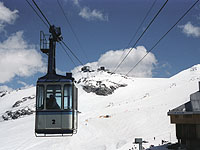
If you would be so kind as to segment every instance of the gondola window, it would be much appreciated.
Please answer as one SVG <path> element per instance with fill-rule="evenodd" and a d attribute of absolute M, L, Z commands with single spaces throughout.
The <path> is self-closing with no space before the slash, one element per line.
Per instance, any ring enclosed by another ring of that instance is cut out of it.
<path fill-rule="evenodd" d="M 65 85 L 64 88 L 64 109 L 72 109 L 72 87 L 68 85 Z"/>
<path fill-rule="evenodd" d="M 47 99 L 47 105 L 46 103 L 47 109 L 61 109 L 61 101 L 62 97 L 61 90 L 61 86 L 57 85 L 48 85 L 47 88 L 47 93 L 46 91 L 47 97 L 46 95 Z"/>
<path fill-rule="evenodd" d="M 37 97 L 37 109 L 44 109 L 44 86 L 40 85 L 37 87 L 37 94 L 38 92 Z"/>

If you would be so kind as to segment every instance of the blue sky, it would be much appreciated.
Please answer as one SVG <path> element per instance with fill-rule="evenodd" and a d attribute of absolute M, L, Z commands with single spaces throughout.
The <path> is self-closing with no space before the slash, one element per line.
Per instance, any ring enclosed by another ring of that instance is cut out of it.
<path fill-rule="evenodd" d="M 55 25 L 61 27 L 63 39 L 84 64 L 90 65 L 96 67 L 104 65 L 112 71 L 120 60 L 122 54 L 130 49 L 124 50 L 128 44 L 151 5 L 153 4 L 154 0 L 63 0 L 59 0 L 81 44 L 81 48 L 79 45 L 64 17 L 58 5 L 57 0 L 35 0 L 50 22 Z M 30 85 L 35 85 L 37 78 L 45 73 L 45 69 L 47 62 L 47 57 L 39 51 L 39 34 L 41 30 L 48 34 L 48 29 L 33 11 L 25 0 L 15 1 L 17 0 L 0 0 L 0 54 L 3 59 L 0 62 L 1 75 L 0 88 L 17 88 Z M 138 77 L 170 77 L 183 70 L 199 63 L 199 58 L 197 57 L 200 53 L 199 41 L 200 35 L 200 3 L 198 3 L 183 19 L 159 44 L 130 75 Z M 168 2 L 165 7 L 156 19 L 149 29 L 138 43 L 122 66 L 119 68 L 118 72 L 126 74 L 130 69 L 160 38 L 181 16 L 196 0 L 174 0 Z M 59 45 L 57 45 L 56 58 L 56 65 L 60 73 L 70 71 L 75 67 L 63 51 Z M 135 38 L 128 48 L 130 48 L 166 0 L 157 0 L 152 10 Z M 74 59 L 76 66 L 81 65 Z M 83 50 L 87 56 L 85 56 Z"/>

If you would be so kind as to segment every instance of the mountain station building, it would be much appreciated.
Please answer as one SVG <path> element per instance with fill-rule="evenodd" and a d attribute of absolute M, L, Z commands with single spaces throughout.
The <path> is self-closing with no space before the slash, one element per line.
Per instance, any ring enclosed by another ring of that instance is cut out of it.
<path fill-rule="evenodd" d="M 171 122 L 172 124 L 176 124 L 176 134 L 179 144 L 186 146 L 187 149 L 190 150 L 198 150 L 200 149 L 200 88 L 199 89 L 199 91 L 196 92 L 190 95 L 190 101 L 174 109 L 169 111 L 168 114 L 170 117 Z M 200 86 L 200 82 L 199 84 L 199 88 Z"/>

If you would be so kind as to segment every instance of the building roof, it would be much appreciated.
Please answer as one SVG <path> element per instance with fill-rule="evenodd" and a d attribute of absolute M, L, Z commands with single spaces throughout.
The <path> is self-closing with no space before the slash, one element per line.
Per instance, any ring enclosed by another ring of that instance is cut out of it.
<path fill-rule="evenodd" d="M 200 91 L 198 91 L 190 95 L 190 101 L 189 101 L 186 103 L 177 107 L 178 108 L 173 109 L 168 112 L 168 115 L 172 115 L 185 114 L 200 114 Z"/>

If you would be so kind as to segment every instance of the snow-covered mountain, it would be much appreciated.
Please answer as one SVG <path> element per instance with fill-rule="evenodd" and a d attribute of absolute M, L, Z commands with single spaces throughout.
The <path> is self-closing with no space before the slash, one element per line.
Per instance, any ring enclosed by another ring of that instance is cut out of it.
<path fill-rule="evenodd" d="M 133 144 L 134 138 L 140 137 L 148 143 L 142 144 L 146 149 L 150 147 L 150 145 L 157 145 L 161 144 L 162 140 L 172 142 L 176 142 L 175 131 L 175 126 L 170 124 L 169 118 L 167 114 L 168 111 L 188 101 L 190 94 L 198 90 L 198 83 L 200 80 L 200 65 L 196 65 L 170 78 L 137 78 L 127 77 L 117 74 L 112 74 L 106 71 L 98 71 L 77 73 L 75 76 L 79 90 L 79 112 L 80 110 L 78 133 L 69 137 L 43 138 L 35 137 L 34 132 L 34 121 L 35 117 L 33 111 L 35 107 L 35 87 L 21 90 L 17 90 L 10 92 L 0 92 L 0 150 L 55 150 L 95 150 L 130 150 L 128 149 L 134 150 L 138 149 L 138 145 Z M 108 91 L 108 94 L 102 94 L 102 91 Z M 101 92 L 95 92 L 99 90 Z"/>

